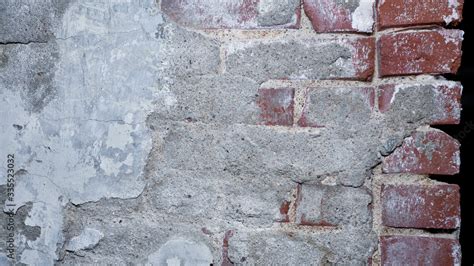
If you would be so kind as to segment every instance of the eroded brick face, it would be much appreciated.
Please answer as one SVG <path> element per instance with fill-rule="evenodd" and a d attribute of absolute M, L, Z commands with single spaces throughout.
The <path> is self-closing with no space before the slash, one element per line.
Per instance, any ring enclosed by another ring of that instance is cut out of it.
<path fill-rule="evenodd" d="M 424 25 L 436 24 L 443 25 L 456 25 L 462 20 L 462 11 L 464 0 L 432 0 L 428 1 L 410 0 L 384 0 L 378 2 L 378 26 L 382 29 L 393 27 L 400 27 Z"/>
<path fill-rule="evenodd" d="M 453 239 L 428 237 L 408 236 L 385 236 L 381 238 L 381 261 L 382 265 L 459 265 L 461 257 L 460 252 L 460 246 L 458 241 Z"/>
<path fill-rule="evenodd" d="M 447 229 L 454 229 L 460 227 L 460 200 L 459 187 L 456 185 L 435 185 L 431 186 L 411 185 L 386 185 L 382 187 L 382 221 L 385 226 L 408 228 L 424 228 Z"/>
<path fill-rule="evenodd" d="M 386 173 L 403 173 L 426 174 L 451 175 L 458 173 L 460 165 L 460 146 L 459 142 L 445 133 L 438 131 L 419 131 L 404 140 L 403 144 L 383 160 L 383 171 Z"/>
<path fill-rule="evenodd" d="M 304 0 L 304 10 L 311 21 L 314 29 L 318 32 L 361 32 L 370 33 L 373 31 L 374 21 L 374 12 L 375 0 L 353 0 L 349 1 L 333 0 Z"/>
<path fill-rule="evenodd" d="M 284 88 L 280 89 L 259 89 L 258 94 L 257 103 L 260 109 L 260 114 L 261 124 L 268 125 L 274 125 L 289 126 L 293 125 L 294 107 L 294 89 L 288 88 Z"/>
<path fill-rule="evenodd" d="M 459 124 L 461 115 L 461 97 L 462 89 L 461 84 L 426 84 L 422 85 L 418 84 L 390 84 L 379 86 L 379 99 L 378 97 L 379 111 L 389 119 L 395 116 L 397 120 L 412 123 L 420 119 L 426 119 L 426 123 L 433 125 L 448 124 Z"/>
<path fill-rule="evenodd" d="M 456 30 L 434 30 L 432 31 L 404 32 L 383 34 L 380 38 L 378 43 L 379 55 L 379 71 L 381 76 L 411 75 L 416 74 L 433 74 L 456 73 L 461 63 L 461 47 L 463 36 L 462 31 Z"/>

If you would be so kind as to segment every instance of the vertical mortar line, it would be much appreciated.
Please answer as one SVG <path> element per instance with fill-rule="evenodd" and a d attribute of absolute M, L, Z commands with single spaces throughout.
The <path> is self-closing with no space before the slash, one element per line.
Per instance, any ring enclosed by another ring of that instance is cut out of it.
<path fill-rule="evenodd" d="M 372 220 L 372 226 L 377 236 L 377 248 L 372 255 L 372 265 L 381 265 L 380 247 L 381 225 L 382 223 L 381 218 L 381 208 L 380 204 L 381 198 L 381 186 L 383 181 L 382 164 L 381 164 L 373 170 L 372 187 L 371 185 L 373 199 Z M 375 1 L 374 12 L 374 34 L 373 34 L 375 43 L 374 68 L 374 72 L 372 81 L 372 85 L 374 88 L 374 107 L 373 112 L 378 116 L 379 110 L 379 85 L 381 80 L 379 76 L 379 48 L 378 44 L 380 35 L 378 29 L 378 14 L 378 1 Z"/>
<path fill-rule="evenodd" d="M 305 103 L 305 96 L 307 93 L 308 88 L 306 87 L 304 83 L 300 82 L 298 83 L 294 83 L 291 85 L 295 88 L 294 103 L 294 126 L 298 128 L 298 121 L 302 114 Z"/>
<path fill-rule="evenodd" d="M 381 205 L 381 197 L 380 199 L 381 188 L 383 181 L 383 174 L 381 170 L 381 166 L 379 166 L 374 169 L 372 185 L 372 192 L 373 196 L 372 209 L 373 221 L 372 219 L 373 224 L 372 225 L 373 229 L 376 234 L 379 241 L 382 232 Z M 380 246 L 378 241 L 377 248 L 374 252 L 372 256 L 372 261 L 373 265 L 381 265 L 380 258 Z"/>

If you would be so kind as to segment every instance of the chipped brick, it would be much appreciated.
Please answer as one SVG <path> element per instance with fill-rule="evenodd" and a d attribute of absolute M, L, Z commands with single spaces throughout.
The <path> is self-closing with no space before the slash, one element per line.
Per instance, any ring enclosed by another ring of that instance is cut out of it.
<path fill-rule="evenodd" d="M 375 0 L 366 1 L 366 0 L 345 1 L 331 0 L 304 0 L 304 8 L 305 12 L 311 21 L 314 29 L 318 32 L 361 32 L 370 33 L 373 31 L 374 19 L 374 12 Z"/>
<path fill-rule="evenodd" d="M 411 136 L 405 139 L 401 147 L 398 148 L 391 154 L 383 159 L 383 173 L 403 173 L 426 174 L 453 175 L 459 172 L 460 160 L 459 142 L 445 133 L 440 131 L 418 131 Z"/>
<path fill-rule="evenodd" d="M 433 74 L 456 73 L 461 63 L 461 48 L 463 37 L 463 32 L 459 30 L 434 30 L 430 31 L 421 31 L 394 33 L 385 34 L 381 36 L 378 43 L 379 49 L 379 68 L 380 76 L 408 75 L 419 74 Z"/>

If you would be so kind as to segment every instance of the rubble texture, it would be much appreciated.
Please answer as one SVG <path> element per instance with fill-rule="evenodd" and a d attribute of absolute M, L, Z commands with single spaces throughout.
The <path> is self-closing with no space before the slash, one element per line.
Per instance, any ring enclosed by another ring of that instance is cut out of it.
<path fill-rule="evenodd" d="M 14 172 L 14 188 L 9 178 L 0 179 L 0 202 L 5 206 L 0 218 L 8 225 L 10 216 L 15 226 L 14 253 L 3 238 L 0 244 L 0 264 L 39 265 L 113 264 L 126 265 L 349 265 L 419 263 L 458 263 L 460 255 L 456 232 L 459 228 L 459 188 L 430 180 L 426 174 L 454 175 L 459 171 L 459 142 L 431 125 L 460 123 L 462 85 L 432 74 L 455 73 L 460 64 L 462 32 L 454 29 L 377 31 L 384 28 L 432 24 L 454 24 L 459 21 L 463 2 L 429 1 L 452 19 L 414 20 L 421 8 L 416 0 L 404 10 L 394 1 L 353 0 L 278 0 L 222 1 L 198 0 L 68 0 L 20 1 L 0 0 L 0 94 L 2 159 L 14 154 L 14 163 L 5 160 L 1 167 L 4 173 Z M 412 229 L 449 229 L 446 235 Z M 406 12 L 407 21 L 393 20 L 393 15 Z M 7 226 L 0 228 L 0 235 L 6 239 L 10 232 Z"/>

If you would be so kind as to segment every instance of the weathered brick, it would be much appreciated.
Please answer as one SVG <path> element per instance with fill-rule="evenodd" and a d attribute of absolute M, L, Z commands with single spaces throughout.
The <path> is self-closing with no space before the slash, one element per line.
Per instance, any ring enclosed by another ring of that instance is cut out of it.
<path fill-rule="evenodd" d="M 379 95 L 378 99 L 379 107 L 379 111 L 384 114 L 385 118 L 391 121 L 392 120 L 402 121 L 406 123 L 424 122 L 432 125 L 449 124 L 457 124 L 460 122 L 461 108 L 461 99 L 462 87 L 460 83 L 450 82 L 439 82 L 441 83 L 423 84 L 395 84 L 381 85 L 379 88 Z"/>
<path fill-rule="evenodd" d="M 275 1 L 263 0 L 222 0 L 217 2 L 210 0 L 183 0 L 179 1 L 173 0 L 161 0 L 161 7 L 164 13 L 168 15 L 171 19 L 184 26 L 205 29 L 219 29 L 226 28 L 247 29 L 270 28 L 298 28 L 300 23 L 301 12 L 299 0 L 279 0 Z"/>
<path fill-rule="evenodd" d="M 419 131 L 414 133 L 409 137 L 405 139 L 401 147 L 398 148 L 391 154 L 383 159 L 383 171 L 386 173 L 404 173 L 452 175 L 459 172 L 460 160 L 459 142 L 445 133 L 440 131 Z"/>
<path fill-rule="evenodd" d="M 374 21 L 374 14 L 375 0 L 359 0 L 351 1 L 329 0 L 304 0 L 304 8 L 305 12 L 311 21 L 314 29 L 318 32 L 365 32 L 369 33 L 373 31 Z"/>
<path fill-rule="evenodd" d="M 235 265 L 229 260 L 228 253 L 229 243 L 229 239 L 233 236 L 234 232 L 233 230 L 228 230 L 224 233 L 224 237 L 222 247 L 222 261 L 221 266 L 230 266 Z"/>
<path fill-rule="evenodd" d="M 375 40 L 371 37 L 363 37 L 354 39 L 332 39 L 328 40 L 318 39 L 257 41 L 233 44 L 226 52 L 226 71 L 231 74 L 247 76 L 261 83 L 270 79 L 345 79 L 366 80 L 372 77 L 374 69 Z"/>
<path fill-rule="evenodd" d="M 261 124 L 268 125 L 274 125 L 289 126 L 293 125 L 294 99 L 294 89 L 288 88 L 282 88 L 278 89 L 259 89 L 258 94 L 257 103 L 260 109 L 260 116 Z"/>
<path fill-rule="evenodd" d="M 338 87 L 336 88 L 326 87 L 320 88 L 311 88 L 306 95 L 303 111 L 298 123 L 301 127 L 328 127 L 326 126 L 347 127 L 365 124 L 370 118 L 374 106 L 375 94 L 374 88 L 368 87 Z"/>
<path fill-rule="evenodd" d="M 405 236 L 383 236 L 380 241 L 381 251 L 381 261 L 382 265 L 434 265 L 438 266 L 451 265 L 460 265 L 461 256 L 460 251 L 460 246 L 457 240 L 431 237 Z"/>
<path fill-rule="evenodd" d="M 389 33 L 381 36 L 378 43 L 379 51 L 379 72 L 381 76 L 424 74 L 456 73 L 461 63 L 461 48 L 463 37 L 463 32 L 459 30 L 432 30 L 428 31 L 415 31 L 396 33 Z"/>
<path fill-rule="evenodd" d="M 462 11 L 464 0 L 432 0 L 428 1 L 412 0 L 386 0 L 378 2 L 378 24 L 381 29 L 392 27 L 400 27 L 435 24 L 444 25 L 454 24 L 455 25 L 461 21 L 462 17 Z"/>
<path fill-rule="evenodd" d="M 324 226 L 337 226 L 341 225 L 364 226 L 371 227 L 371 213 L 369 206 L 372 201 L 371 195 L 365 190 L 361 188 L 355 188 L 336 186 L 310 185 L 304 184 L 298 187 L 296 214 L 296 222 L 301 225 Z"/>
<path fill-rule="evenodd" d="M 453 229 L 460 227 L 460 200 L 459 187 L 456 185 L 437 185 L 431 186 L 409 185 L 384 185 L 382 188 L 381 200 L 382 204 L 382 220 L 384 225 L 392 227 L 413 228 Z"/>

